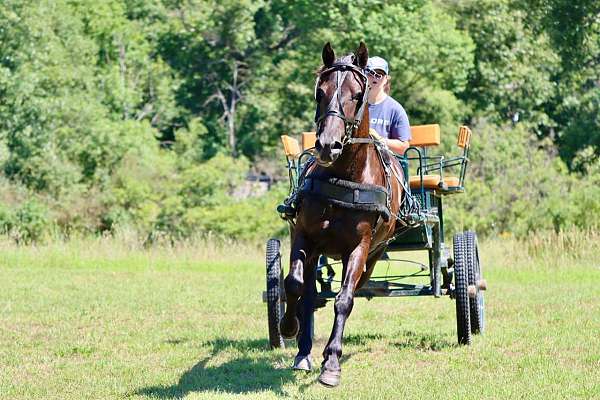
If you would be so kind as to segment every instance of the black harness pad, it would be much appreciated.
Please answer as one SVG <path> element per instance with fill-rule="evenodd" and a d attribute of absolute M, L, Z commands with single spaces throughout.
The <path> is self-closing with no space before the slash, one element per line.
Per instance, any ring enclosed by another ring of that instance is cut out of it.
<path fill-rule="evenodd" d="M 331 177 L 325 178 L 310 175 L 305 178 L 300 191 L 300 196 L 316 197 L 338 207 L 355 210 L 379 213 L 386 222 L 390 219 L 391 213 L 387 206 L 388 191 L 382 186 L 367 184 L 363 184 Z"/>

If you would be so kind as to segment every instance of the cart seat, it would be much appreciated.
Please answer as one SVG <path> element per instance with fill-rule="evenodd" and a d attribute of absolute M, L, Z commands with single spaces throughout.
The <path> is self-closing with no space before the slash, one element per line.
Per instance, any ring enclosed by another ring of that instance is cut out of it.
<path fill-rule="evenodd" d="M 280 137 L 284 147 L 284 151 L 286 156 L 292 159 L 296 159 L 301 153 L 300 146 L 297 140 L 287 135 L 282 135 Z"/>
<path fill-rule="evenodd" d="M 439 175 L 423 175 L 423 187 L 426 189 L 440 189 L 439 183 L 441 179 Z M 459 177 L 449 176 L 444 178 L 444 182 L 445 186 L 450 188 L 459 186 Z M 416 175 L 414 176 L 410 176 L 409 180 L 411 189 L 420 189 L 421 186 L 420 175 Z"/>

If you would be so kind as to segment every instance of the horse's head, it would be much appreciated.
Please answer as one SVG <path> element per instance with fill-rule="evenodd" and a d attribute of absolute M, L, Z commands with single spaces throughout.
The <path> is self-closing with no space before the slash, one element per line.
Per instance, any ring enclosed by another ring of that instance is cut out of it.
<path fill-rule="evenodd" d="M 353 134 L 360 124 L 368 98 L 368 82 L 364 71 L 368 60 L 368 50 L 362 41 L 355 53 L 336 60 L 334 52 L 329 42 L 324 47 L 322 53 L 323 65 L 316 80 L 315 91 L 315 100 L 318 104 L 315 118 L 317 139 L 315 145 L 317 153 L 317 160 L 320 165 L 329 166 L 341 155 L 344 145 Z"/>

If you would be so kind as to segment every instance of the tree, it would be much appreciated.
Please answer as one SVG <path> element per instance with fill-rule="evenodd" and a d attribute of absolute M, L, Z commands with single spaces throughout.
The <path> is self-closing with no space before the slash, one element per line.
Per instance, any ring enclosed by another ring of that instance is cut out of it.
<path fill-rule="evenodd" d="M 553 79 L 558 89 L 555 96 L 547 106 L 547 111 L 556 124 L 549 127 L 543 132 L 554 139 L 559 144 L 561 155 L 571 168 L 582 170 L 595 158 L 600 157 L 600 95 L 600 2 L 593 0 L 586 0 L 574 2 L 562 0 L 530 0 L 520 5 L 526 8 L 531 25 L 548 36 L 554 49 L 560 57 L 561 70 Z M 588 157 L 577 157 L 578 154 L 588 154 Z M 590 153 L 596 157 L 589 157 Z"/>
<path fill-rule="evenodd" d="M 173 94 L 167 89 L 174 84 L 164 62 L 153 57 L 148 41 L 139 32 L 140 22 L 128 20 L 121 2 L 114 0 L 98 4 L 45 0 L 41 1 L 7 1 L 0 4 L 0 50 L 3 55 L 0 65 L 0 91 L 5 99 L 0 106 L 0 132 L 8 150 L 8 156 L 4 163 L 4 172 L 11 178 L 22 182 L 32 189 L 58 194 L 73 186 L 100 184 L 105 181 L 126 152 L 133 148 L 155 147 L 160 128 L 171 125 L 177 110 Z"/>
<path fill-rule="evenodd" d="M 224 144 L 234 156 L 238 154 L 238 145 L 239 103 L 244 100 L 246 88 L 254 77 L 252 72 L 256 65 L 264 61 L 261 55 L 262 46 L 254 31 L 254 13 L 262 6 L 262 2 L 255 2 L 249 1 L 191 1 L 178 4 L 169 10 L 173 16 L 169 18 L 167 30 L 161 37 L 160 49 L 162 54 L 171 66 L 182 78 L 182 85 L 179 90 L 179 102 L 193 114 L 202 116 L 212 130 L 214 143 L 206 145 L 217 148 Z M 218 133 L 225 132 L 226 140 Z"/>
<path fill-rule="evenodd" d="M 475 68 L 470 72 L 467 86 L 461 97 L 470 104 L 475 115 L 484 115 L 499 124 L 520 123 L 540 132 L 542 126 L 552 126 L 553 122 L 546 111 L 546 105 L 555 96 L 556 86 L 552 79 L 559 71 L 559 58 L 551 47 L 547 35 L 535 34 L 527 22 L 527 14 L 522 10 L 514 6 L 511 0 L 467 1 L 457 3 L 452 9 L 461 22 L 461 26 L 475 42 Z"/>

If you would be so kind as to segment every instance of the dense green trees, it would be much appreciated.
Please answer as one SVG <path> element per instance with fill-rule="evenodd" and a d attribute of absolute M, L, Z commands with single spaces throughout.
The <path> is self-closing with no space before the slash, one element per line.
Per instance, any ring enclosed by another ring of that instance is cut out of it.
<path fill-rule="evenodd" d="M 467 225 L 485 232 L 514 231 L 523 234 L 537 227 L 560 229 L 571 224 L 593 228 L 598 221 L 598 203 L 590 194 L 596 193 L 600 147 L 600 4 L 596 1 L 535 0 L 455 1 L 324 1 L 104 0 L 4 0 L 0 5 L 0 162 L 3 172 L 0 178 L 0 229 L 23 241 L 37 239 L 50 229 L 66 233 L 97 232 L 131 225 L 151 239 L 166 235 L 179 237 L 210 231 L 243 238 L 262 237 L 281 228 L 272 207 L 283 195 L 285 184 L 263 196 L 239 202 L 230 195 L 253 164 L 282 177 L 278 135 L 312 129 L 314 72 L 319 65 L 321 45 L 330 40 L 339 54 L 352 51 L 360 40 L 365 40 L 372 55 L 387 57 L 391 65 L 392 95 L 403 103 L 413 124 L 439 122 L 444 130 L 445 151 L 451 148 L 456 125 L 465 122 L 475 125 L 474 158 L 470 199 L 454 205 L 453 226 Z M 596 218 L 588 218 L 585 210 L 596 210 Z M 504 196 L 494 196 L 499 187 Z"/>
<path fill-rule="evenodd" d="M 524 124 L 540 137 L 550 137 L 557 146 L 563 159 L 571 168 L 582 170 L 600 155 L 600 127 L 598 123 L 600 80 L 600 1 L 588 0 L 574 2 L 561 0 L 530 0 L 522 2 L 507 0 L 495 1 L 469 1 L 457 2 L 451 9 L 476 43 L 476 60 L 464 98 L 473 105 L 474 114 L 484 114 L 498 123 L 506 123 L 514 119 Z"/>

